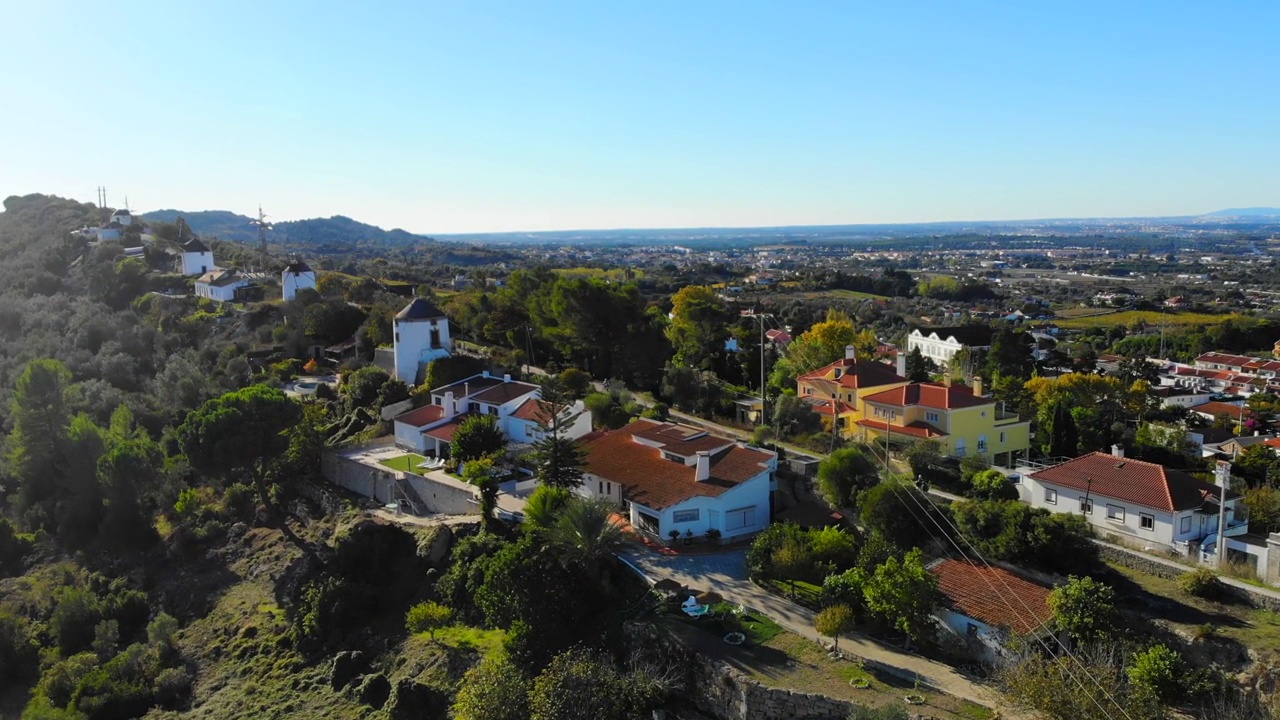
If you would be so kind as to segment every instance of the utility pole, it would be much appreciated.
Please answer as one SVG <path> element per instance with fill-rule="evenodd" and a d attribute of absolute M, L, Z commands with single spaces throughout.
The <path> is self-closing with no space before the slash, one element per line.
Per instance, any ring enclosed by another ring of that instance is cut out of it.
<path fill-rule="evenodd" d="M 765 379 L 766 370 L 765 361 L 765 320 L 775 316 L 769 313 L 758 313 L 753 310 L 744 315 L 754 319 L 758 319 L 760 324 L 760 387 L 759 385 L 761 403 L 760 414 L 760 425 L 768 425 L 766 409 L 767 405 Z"/>
<path fill-rule="evenodd" d="M 250 222 L 258 227 L 259 235 L 259 241 L 262 266 L 261 270 L 265 273 L 268 262 L 266 234 L 268 230 L 273 229 L 272 225 L 266 222 L 266 215 L 264 214 L 260 205 L 257 219 Z"/>
<path fill-rule="evenodd" d="M 1220 488 L 1219 503 L 1219 515 L 1217 533 L 1218 537 L 1216 565 L 1220 573 L 1224 566 L 1227 547 L 1225 533 L 1225 515 L 1226 497 L 1229 485 L 1231 463 L 1221 460 L 1217 462 L 1215 473 Z"/>

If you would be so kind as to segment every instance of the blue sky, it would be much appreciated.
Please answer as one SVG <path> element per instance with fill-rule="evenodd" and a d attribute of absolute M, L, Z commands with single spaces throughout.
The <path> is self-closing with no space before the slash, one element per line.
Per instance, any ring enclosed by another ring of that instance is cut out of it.
<path fill-rule="evenodd" d="M 587 228 L 729 226 L 1184 214 L 1251 205 L 1280 205 L 1279 53 L 1280 2 L 1105 2 L 555 2 L 41 2 L 6 3 L 0 58 L 0 194 L 47 192 L 93 201 L 95 186 L 107 185 L 113 205 L 127 193 L 132 207 L 255 211 L 259 202 L 277 219 L 345 214 L 376 224 L 428 233 Z"/>

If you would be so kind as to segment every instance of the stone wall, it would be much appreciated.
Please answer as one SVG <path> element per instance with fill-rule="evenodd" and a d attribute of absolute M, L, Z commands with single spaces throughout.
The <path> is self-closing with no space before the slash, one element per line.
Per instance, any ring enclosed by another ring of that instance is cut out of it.
<path fill-rule="evenodd" d="M 408 499 L 414 503 L 415 509 L 424 513 L 454 515 L 473 515 L 478 513 L 478 491 L 460 481 L 453 483 L 440 482 L 420 476 L 368 465 L 333 453 L 326 453 L 322 461 L 322 474 L 330 482 L 362 496 L 372 498 L 383 504 L 394 502 L 407 493 Z"/>
<path fill-rule="evenodd" d="M 1133 551 L 1097 542 L 1100 557 L 1104 560 L 1149 574 L 1168 579 L 1175 579 L 1193 569 L 1170 560 L 1164 561 Z M 1255 607 L 1280 611 L 1280 598 L 1268 594 L 1228 577 L 1220 578 L 1232 594 L 1239 600 Z"/>

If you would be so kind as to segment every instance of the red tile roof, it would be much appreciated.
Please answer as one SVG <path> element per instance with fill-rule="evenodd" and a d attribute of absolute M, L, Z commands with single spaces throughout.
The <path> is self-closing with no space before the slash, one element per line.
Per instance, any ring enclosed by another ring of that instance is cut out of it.
<path fill-rule="evenodd" d="M 445 423 L 427 430 L 422 433 L 426 436 L 447 442 L 451 442 L 457 429 L 465 419 L 473 414 L 468 412 L 456 415 Z"/>
<path fill-rule="evenodd" d="M 1216 401 L 1212 401 L 1193 406 L 1189 410 L 1209 415 L 1216 417 L 1224 415 L 1237 420 L 1248 417 L 1252 414 L 1245 406 L 1235 404 Z"/>
<path fill-rule="evenodd" d="M 540 390 L 539 386 L 528 383 L 512 381 L 514 382 L 504 382 L 471 395 L 471 399 L 488 404 L 499 405 Z"/>
<path fill-rule="evenodd" d="M 890 434 L 896 433 L 926 439 L 946 437 L 946 433 L 925 422 L 917 421 L 904 426 L 900 425 L 894 425 L 890 426 L 884 422 L 867 419 L 858 420 L 858 425 Z"/>
<path fill-rule="evenodd" d="M 1031 474 L 1031 478 L 1052 484 L 1090 493 L 1094 497 L 1113 498 L 1155 509 L 1171 512 L 1199 508 L 1208 500 L 1216 500 L 1221 488 L 1178 471 L 1169 469 L 1157 464 L 1095 452 Z M 1229 490 L 1228 498 L 1237 497 L 1238 493 Z"/>
<path fill-rule="evenodd" d="M 406 424 L 415 427 L 422 427 L 443 418 L 444 416 L 444 407 L 436 405 L 427 405 L 422 407 L 411 410 L 394 418 L 395 422 Z"/>
<path fill-rule="evenodd" d="M 543 409 L 539 399 L 531 397 L 520 404 L 511 414 L 511 416 L 519 419 L 542 424 L 547 424 L 551 418 L 551 415 Z"/>
<path fill-rule="evenodd" d="M 948 387 L 939 383 L 915 383 L 866 396 L 863 398 L 867 402 L 903 407 L 913 405 L 941 409 L 956 409 L 976 407 L 986 405 L 994 405 L 994 400 L 973 395 L 973 389 L 964 385 L 955 385 Z"/>
<path fill-rule="evenodd" d="M 821 415 L 830 416 L 834 415 L 832 403 L 830 399 L 813 396 L 804 396 L 804 398 L 812 407 L 813 411 Z M 835 405 L 837 412 L 841 414 L 854 412 L 855 408 L 851 405 L 842 401 L 838 401 Z"/>
<path fill-rule="evenodd" d="M 715 497 L 766 472 L 769 462 L 775 457 L 773 453 L 741 446 L 728 439 L 707 435 L 681 441 L 680 436 L 686 426 L 640 419 L 619 430 L 584 436 L 582 446 L 586 453 L 585 471 L 623 486 L 625 498 L 655 510 L 664 509 L 696 496 Z M 708 437 L 716 444 L 729 446 L 713 454 L 710 460 L 710 479 L 701 483 L 695 480 L 695 467 L 664 459 L 663 449 L 682 454 L 693 447 L 709 444 Z M 670 443 L 658 448 L 639 442 L 637 436 L 652 441 L 671 439 Z"/>
<path fill-rule="evenodd" d="M 937 578 L 939 590 L 946 605 L 958 613 L 993 627 L 1007 627 L 1021 635 L 1035 634 L 1051 620 L 1052 614 L 1048 604 L 1050 588 L 1028 580 L 1001 568 L 978 567 L 966 562 L 950 559 L 943 559 L 930 566 L 929 571 Z"/>

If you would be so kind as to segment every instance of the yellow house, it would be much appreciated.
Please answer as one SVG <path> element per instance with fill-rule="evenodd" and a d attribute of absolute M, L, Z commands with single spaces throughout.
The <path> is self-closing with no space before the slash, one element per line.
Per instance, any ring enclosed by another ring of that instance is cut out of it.
<path fill-rule="evenodd" d="M 991 463 L 1011 467 L 1020 453 L 1025 456 L 1029 448 L 1029 422 L 1021 420 L 1018 415 L 1000 410 L 993 399 L 982 396 L 982 381 L 976 377 L 972 388 L 962 384 L 914 383 L 863 396 L 862 416 L 857 422 L 860 437 L 865 443 L 887 438 L 890 444 L 900 444 L 916 440 L 933 440 L 939 443 L 943 454 L 956 457 L 977 456 Z"/>
<path fill-rule="evenodd" d="M 862 401 L 866 396 L 907 385 L 909 381 L 901 374 L 905 371 L 900 367 L 897 373 L 893 367 L 877 361 L 856 361 L 852 348 L 847 348 L 845 358 L 803 375 L 797 378 L 797 394 L 811 403 L 829 430 L 834 419 L 844 435 L 850 437 L 856 433 L 858 421 L 862 419 Z M 905 364 L 905 357 L 899 354 L 899 366 Z"/>

